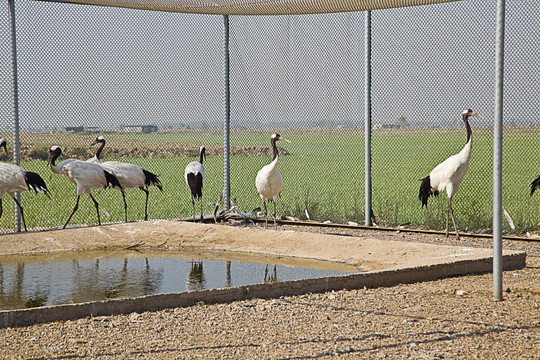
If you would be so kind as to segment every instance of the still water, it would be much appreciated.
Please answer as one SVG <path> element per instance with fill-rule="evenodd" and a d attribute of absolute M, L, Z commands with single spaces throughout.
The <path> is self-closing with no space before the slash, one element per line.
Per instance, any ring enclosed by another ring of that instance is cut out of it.
<path fill-rule="evenodd" d="M 355 271 L 354 268 L 330 262 L 312 261 L 279 257 L 266 257 L 219 253 L 181 252 L 148 252 L 121 251 L 112 253 L 95 252 L 29 256 L 16 256 L 0 258 L 0 310 L 17 309 L 51 305 L 74 303 L 157 294 L 184 292 L 191 290 L 214 289 L 263 283 L 341 275 Z"/>

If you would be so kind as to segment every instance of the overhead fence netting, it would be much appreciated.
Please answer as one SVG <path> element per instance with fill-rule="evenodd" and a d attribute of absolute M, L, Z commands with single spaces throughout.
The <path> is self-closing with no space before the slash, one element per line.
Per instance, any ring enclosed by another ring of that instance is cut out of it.
<path fill-rule="evenodd" d="M 457 0 L 358 0 L 354 1 L 348 0 L 336 0 L 314 1 L 307 0 L 291 1 L 254 0 L 250 1 L 228 1 L 162 0 L 59 0 L 57 2 L 75 3 L 82 4 L 119 7 L 148 10 L 205 14 L 236 15 L 282 15 L 328 13 L 360 11 L 413 6 L 449 2 Z"/>

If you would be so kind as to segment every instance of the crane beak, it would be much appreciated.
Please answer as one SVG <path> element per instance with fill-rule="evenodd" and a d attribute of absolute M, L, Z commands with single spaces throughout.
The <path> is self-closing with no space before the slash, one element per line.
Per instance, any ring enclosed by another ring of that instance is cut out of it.
<path fill-rule="evenodd" d="M 484 117 L 476 113 L 473 113 L 470 115 L 475 116 L 479 118 L 484 119 Z"/>
<path fill-rule="evenodd" d="M 278 139 L 286 142 L 290 143 L 292 142 L 284 138 L 280 137 L 280 139 Z"/>

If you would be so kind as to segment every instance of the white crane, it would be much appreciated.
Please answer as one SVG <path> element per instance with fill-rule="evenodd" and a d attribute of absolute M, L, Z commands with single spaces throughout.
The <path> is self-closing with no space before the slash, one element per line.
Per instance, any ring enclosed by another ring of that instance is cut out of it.
<path fill-rule="evenodd" d="M 206 156 L 205 151 L 205 147 L 204 145 L 200 147 L 199 154 L 199 161 L 195 161 L 191 162 L 186 166 L 185 171 L 185 180 L 187 185 L 190 189 L 193 209 L 193 217 L 195 221 L 195 198 L 199 199 L 201 210 L 201 222 L 204 222 L 203 209 L 202 196 L 202 192 L 204 177 L 204 171 L 203 160 Z"/>
<path fill-rule="evenodd" d="M 91 190 L 97 188 L 122 188 L 117 178 L 97 164 L 73 159 L 67 159 L 55 166 L 56 159 L 61 155 L 62 151 L 59 146 L 52 146 L 49 151 L 49 164 L 50 168 L 53 173 L 61 174 L 67 176 L 70 181 L 77 185 L 77 199 L 76 204 L 71 213 L 63 228 L 65 228 L 75 212 L 78 208 L 79 200 L 82 193 L 88 193 L 94 204 L 97 212 L 98 224 L 101 225 L 99 211 L 99 205 L 92 195 Z"/>
<path fill-rule="evenodd" d="M 28 171 L 17 165 L 0 162 L 0 218 L 3 212 L 2 205 L 2 198 L 5 192 L 10 195 L 19 208 L 25 231 L 27 231 L 23 209 L 20 203 L 16 198 L 14 193 L 33 189 L 37 195 L 38 192 L 43 193 L 50 198 L 49 192 L 43 179 L 36 173 Z M 1 137 L 0 142 L 0 147 L 3 147 L 8 156 L 7 143 L 5 139 Z"/>
<path fill-rule="evenodd" d="M 265 224 L 265 228 L 268 228 L 268 213 L 266 205 L 266 201 L 272 201 L 274 209 L 273 218 L 274 216 L 274 226 L 276 226 L 276 201 L 283 187 L 283 179 L 281 173 L 277 168 L 279 157 L 278 149 L 276 145 L 276 141 L 281 141 L 290 142 L 289 140 L 282 138 L 279 134 L 275 133 L 271 137 L 271 143 L 273 151 L 273 160 L 270 164 L 266 165 L 258 172 L 255 180 L 257 191 L 263 202 L 266 221 Z"/>
<path fill-rule="evenodd" d="M 472 134 L 468 119 L 471 115 L 480 118 L 484 118 L 470 109 L 465 109 L 462 114 L 463 120 L 465 124 L 467 132 L 467 140 L 463 149 L 457 154 L 450 157 L 435 167 L 426 178 L 422 179 L 422 183 L 420 187 L 419 198 L 422 202 L 422 207 L 427 206 L 428 197 L 432 195 L 437 196 L 440 191 L 445 190 L 447 194 L 448 200 L 446 222 L 446 237 L 448 237 L 448 216 L 451 215 L 457 238 L 459 239 L 458 229 L 455 222 L 452 206 L 452 199 L 458 189 L 460 183 L 468 169 L 470 159 L 472 143 Z"/>
<path fill-rule="evenodd" d="M 106 143 L 106 140 L 104 136 L 98 136 L 93 144 L 100 144 L 100 146 L 93 157 L 86 161 L 98 164 L 117 178 L 122 188 L 120 190 L 123 198 L 125 214 L 125 222 L 127 222 L 127 205 L 124 190 L 130 188 L 138 188 L 145 192 L 146 197 L 145 206 L 145 214 L 144 221 L 148 220 L 148 215 L 147 211 L 149 192 L 148 188 L 155 186 L 162 192 L 162 185 L 157 175 L 150 172 L 135 164 L 113 161 L 101 162 L 100 159 L 101 153 Z"/>

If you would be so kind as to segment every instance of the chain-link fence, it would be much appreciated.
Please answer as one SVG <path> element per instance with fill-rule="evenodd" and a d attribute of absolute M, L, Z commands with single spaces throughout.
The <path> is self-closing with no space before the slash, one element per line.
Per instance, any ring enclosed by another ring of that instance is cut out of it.
<path fill-rule="evenodd" d="M 76 202 L 76 188 L 64 176 L 50 173 L 47 161 L 50 146 L 59 145 L 64 153 L 57 162 L 70 158 L 86 160 L 96 152 L 95 137 L 103 134 L 107 140 L 101 159 L 134 163 L 160 176 L 164 191 L 151 188 L 148 209 L 150 219 L 192 216 L 191 198 L 184 181 L 184 166 L 197 158 L 200 145 L 207 147 L 203 204 L 208 213 L 223 191 L 224 57 L 222 16 L 168 13 L 20 0 L 16 4 L 21 166 L 42 176 L 51 192 L 51 197 L 22 191 L 21 201 L 29 230 L 62 227 Z M 285 185 L 278 202 L 277 214 L 344 223 L 351 221 L 359 223 L 364 219 L 364 13 L 282 16 L 230 16 L 230 92 L 231 96 L 230 169 L 230 196 L 243 211 L 262 205 L 255 186 L 257 170 L 273 160 L 269 137 L 276 131 L 292 143 L 279 142 L 279 165 Z M 495 15 L 495 3 L 475 0 L 372 12 L 372 171 L 373 211 L 380 225 L 393 226 L 409 222 L 412 227 L 444 228 L 447 196 L 430 199 L 427 211 L 418 200 L 419 182 L 439 163 L 462 148 L 467 137 L 460 113 L 470 107 L 486 118 L 472 122 L 473 147 L 470 167 L 453 202 L 458 227 L 472 231 L 491 229 Z M 537 63 L 540 14 L 530 2 L 507 1 L 506 34 L 503 206 L 515 222 L 517 231 L 538 230 L 540 199 L 530 196 L 530 184 L 538 175 L 536 147 L 540 109 L 538 100 L 540 73 Z M 6 5 L 0 13 L 0 136 L 8 140 L 8 155 L 0 154 L 0 161 L 12 162 L 14 110 L 9 13 Z M 97 189 L 92 192 L 99 204 L 102 223 L 124 221 L 124 209 L 120 191 Z M 129 221 L 144 219 L 145 193 L 135 188 L 126 191 Z M 83 195 L 71 224 L 96 224 L 96 209 L 87 195 Z M 14 227 L 13 202 L 4 195 L 0 232 L 12 232 Z"/>

